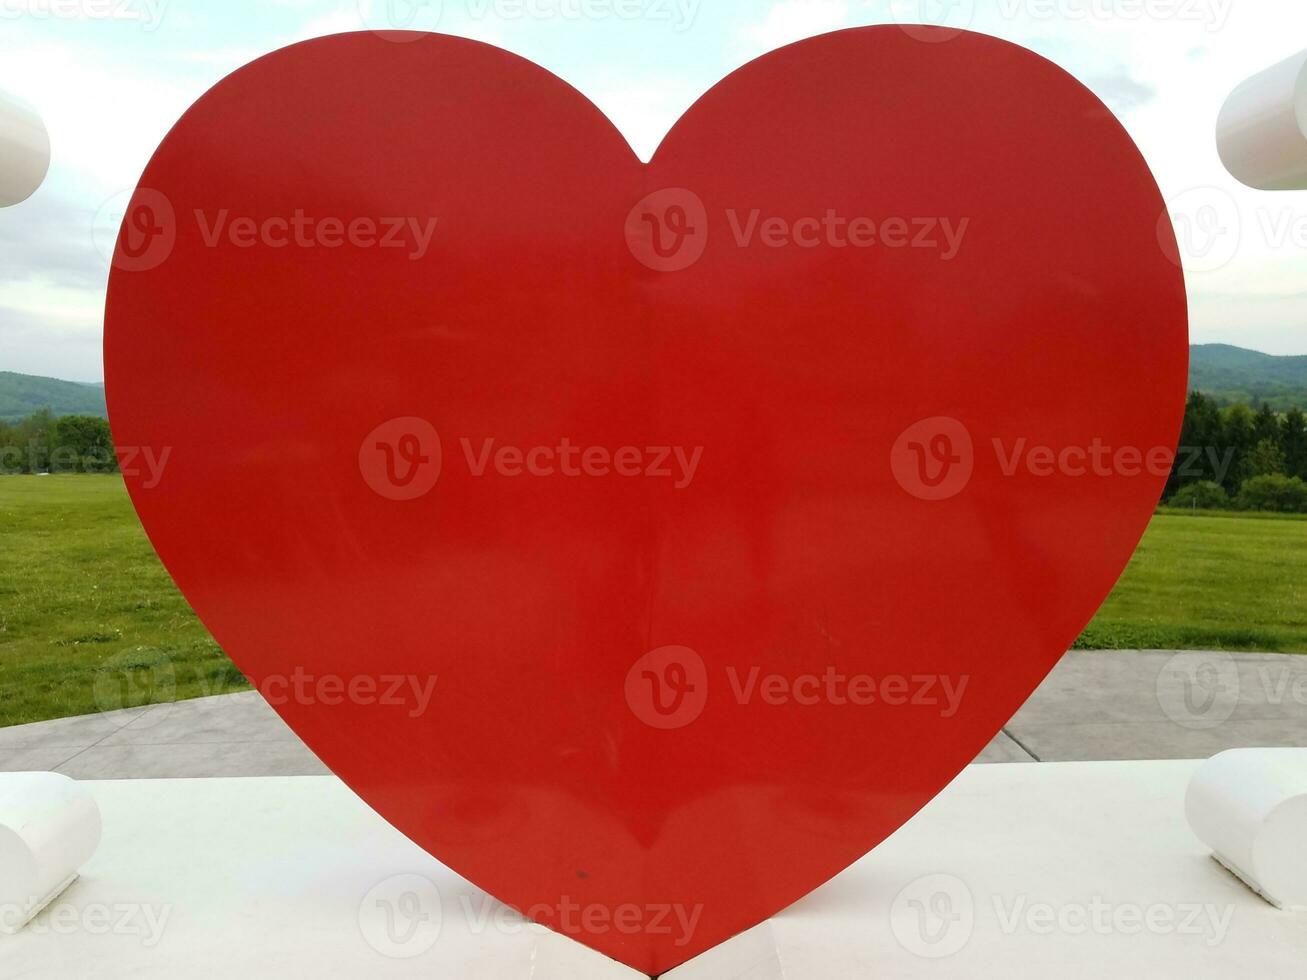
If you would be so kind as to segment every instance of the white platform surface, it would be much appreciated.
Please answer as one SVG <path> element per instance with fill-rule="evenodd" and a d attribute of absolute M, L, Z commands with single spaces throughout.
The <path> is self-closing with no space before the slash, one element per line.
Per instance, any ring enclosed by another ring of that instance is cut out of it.
<path fill-rule="evenodd" d="M 1208 856 L 1186 825 L 1182 800 L 1196 762 L 1110 762 L 971 767 L 913 821 L 848 871 L 777 917 L 667 974 L 665 980 L 837 980 L 841 978 L 1186 978 L 1296 978 L 1307 976 L 1307 916 L 1276 910 L 1254 895 Z M 421 977 L 460 980 L 632 980 L 639 975 L 563 937 L 527 925 L 396 833 L 333 777 L 90 781 L 104 816 L 104 842 L 75 884 L 19 935 L 0 938 L 0 977 L 321 978 Z"/>

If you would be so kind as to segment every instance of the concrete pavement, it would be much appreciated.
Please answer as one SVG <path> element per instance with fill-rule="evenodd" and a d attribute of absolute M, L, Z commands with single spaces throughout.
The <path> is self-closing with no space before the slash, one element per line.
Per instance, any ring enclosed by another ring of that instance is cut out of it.
<path fill-rule="evenodd" d="M 977 762 L 1010 762 L 1205 758 L 1227 748 L 1257 746 L 1307 746 L 1307 656 L 1267 654 L 1182 653 L 1171 651 L 1070 652 L 978 758 Z M 81 779 L 313 775 L 327 770 L 254 691 L 0 729 L 0 771 L 53 770 Z"/>

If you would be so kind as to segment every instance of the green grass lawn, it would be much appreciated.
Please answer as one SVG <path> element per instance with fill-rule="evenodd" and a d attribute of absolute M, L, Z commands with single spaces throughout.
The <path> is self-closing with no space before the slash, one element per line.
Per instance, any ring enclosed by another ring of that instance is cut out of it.
<path fill-rule="evenodd" d="M 205 630 L 169 578 L 142 530 L 120 478 L 115 476 L 0 476 L 0 683 L 0 726 L 240 689 L 247 684 Z"/>
<path fill-rule="evenodd" d="M 244 689 L 247 684 L 197 620 L 155 556 L 117 476 L 0 477 L 0 726 Z M 1307 520 L 1243 514 L 1209 515 L 1163 511 L 1154 519 L 1120 583 L 1077 645 L 1086 648 L 1183 648 L 1307 652 Z"/>
<path fill-rule="evenodd" d="M 1165 509 L 1156 514 L 1122 578 L 1075 646 L 1090 649 L 1193 649 L 1307 652 L 1307 519 L 1302 515 L 1192 513 Z"/>

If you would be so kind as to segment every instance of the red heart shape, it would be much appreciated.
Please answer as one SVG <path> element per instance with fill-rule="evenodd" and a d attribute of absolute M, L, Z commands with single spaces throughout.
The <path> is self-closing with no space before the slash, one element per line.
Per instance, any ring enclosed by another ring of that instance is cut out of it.
<path fill-rule="evenodd" d="M 1006 42 L 968 33 L 936 45 L 886 26 L 834 33 L 776 51 L 738 70 L 698 101 L 643 166 L 599 110 L 547 71 L 490 46 L 446 36 L 337 35 L 279 50 L 226 78 L 183 116 L 148 166 L 121 233 L 105 318 L 108 396 L 118 444 L 171 451 L 162 480 L 125 465 L 135 505 L 164 562 L 213 635 L 315 751 L 393 825 L 500 899 L 643 972 L 660 973 L 788 905 L 874 847 L 941 789 L 993 736 L 1086 624 L 1128 560 L 1164 485 L 1156 447 L 1174 447 L 1186 385 L 1186 301 L 1160 194 L 1129 136 L 1094 95 L 1053 64 Z"/>

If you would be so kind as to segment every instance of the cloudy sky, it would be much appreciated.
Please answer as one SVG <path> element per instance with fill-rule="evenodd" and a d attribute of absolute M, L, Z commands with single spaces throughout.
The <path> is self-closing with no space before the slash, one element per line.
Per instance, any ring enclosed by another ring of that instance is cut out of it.
<path fill-rule="evenodd" d="M 108 270 L 105 214 L 112 214 L 171 125 L 205 89 L 249 60 L 291 42 L 329 33 L 400 25 L 477 37 L 524 55 L 570 81 L 606 112 L 645 159 L 689 103 L 729 71 L 776 46 L 829 30 L 865 24 L 931 22 L 975 29 L 1024 44 L 1067 68 L 1113 106 L 1141 147 L 1181 225 L 1196 342 L 1226 342 L 1276 353 L 1307 353 L 1307 193 L 1267 194 L 1244 189 L 1221 168 L 1213 138 L 1215 118 L 1227 93 L 1246 77 L 1307 47 L 1307 4 L 1299 0 L 442 0 L 106 0 L 0 0 L 0 86 L 38 107 L 50 131 L 55 157 L 46 184 L 27 203 L 0 211 L 0 369 L 80 380 L 100 380 L 102 311 Z"/>

